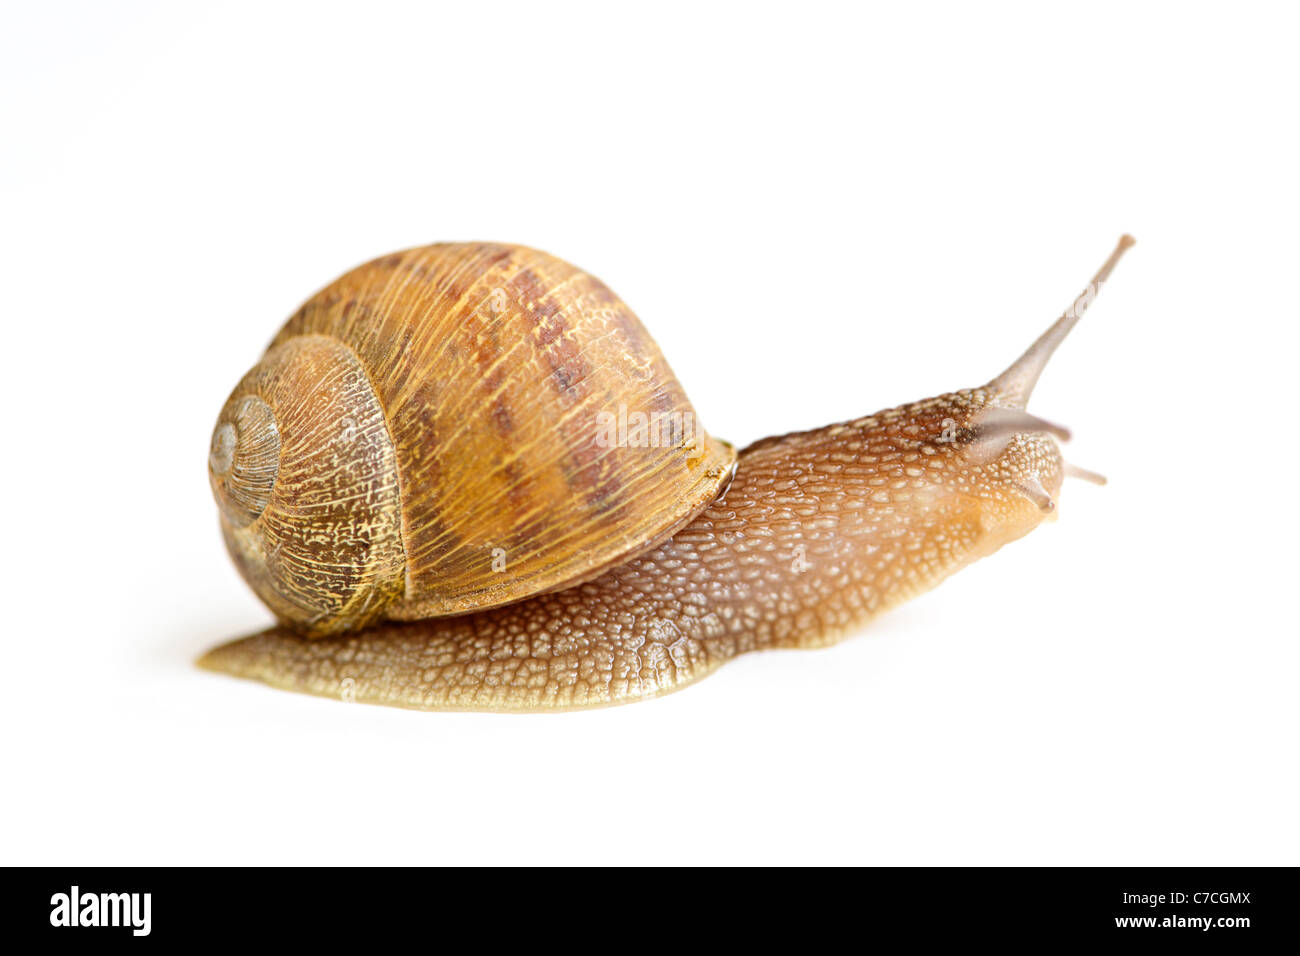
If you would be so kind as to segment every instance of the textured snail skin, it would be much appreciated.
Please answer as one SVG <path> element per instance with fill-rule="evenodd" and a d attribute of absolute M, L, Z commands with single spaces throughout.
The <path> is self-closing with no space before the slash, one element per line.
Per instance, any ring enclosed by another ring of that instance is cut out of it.
<path fill-rule="evenodd" d="M 1022 410 L 1043 367 L 1132 239 L 1126 236 L 1080 299 L 1010 368 L 987 385 L 905 405 L 850 422 L 758 441 L 740 454 L 737 473 L 728 491 L 669 541 L 587 583 L 467 616 L 378 625 L 353 633 L 312 640 L 282 625 L 216 648 L 199 661 L 206 668 L 318 695 L 428 710 L 546 711 L 601 706 L 654 697 L 686 686 L 747 650 L 823 647 L 1051 518 L 1067 466 L 1054 439 L 1068 433 Z"/>
<path fill-rule="evenodd" d="M 931 399 L 844 424 L 760 441 L 742 452 L 736 477 L 726 494 L 668 542 L 586 584 L 464 617 L 379 625 L 351 634 L 311 640 L 281 626 L 217 648 L 200 662 L 209 668 L 309 693 L 422 709 L 525 711 L 590 707 L 653 697 L 689 684 L 741 653 L 760 649 L 822 647 L 1036 526 L 1048 513 L 1020 487 L 1035 480 L 1053 499 L 1061 483 L 1061 460 L 1051 437 L 1017 434 L 997 458 L 985 464 L 971 463 L 975 420 L 991 396 L 982 389 Z"/>

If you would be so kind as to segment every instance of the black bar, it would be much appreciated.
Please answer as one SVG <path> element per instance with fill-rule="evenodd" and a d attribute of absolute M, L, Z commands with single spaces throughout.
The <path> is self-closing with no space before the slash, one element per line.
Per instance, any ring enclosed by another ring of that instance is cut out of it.
<path fill-rule="evenodd" d="M 497 945 L 672 946 L 695 938 L 700 919 L 705 932 L 735 945 L 750 937 L 770 943 L 789 932 L 820 948 L 847 931 L 854 946 L 895 938 L 935 941 L 1121 942 L 1240 946 L 1291 944 L 1298 936 L 1297 882 L 1294 869 L 1012 869 L 718 870 L 514 871 L 403 869 L 53 869 L 9 870 L 16 892 L 7 895 L 7 927 L 42 933 L 50 943 L 68 935 L 89 942 L 112 936 L 139 941 L 243 943 L 265 930 L 299 944 L 361 945 L 417 938 L 429 948 L 460 949 L 454 941 L 466 932 Z M 101 913 L 119 926 L 68 926 L 74 885 L 84 914 Z"/>

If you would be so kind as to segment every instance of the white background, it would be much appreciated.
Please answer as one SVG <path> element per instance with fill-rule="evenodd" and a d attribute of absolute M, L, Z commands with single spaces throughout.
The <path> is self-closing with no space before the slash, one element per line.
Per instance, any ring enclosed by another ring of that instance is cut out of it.
<path fill-rule="evenodd" d="M 718 862 L 1292 864 L 1298 863 L 1295 366 L 1297 340 L 1297 21 L 1284 8 L 1097 5 L 1068 14 L 1039 6 L 657 5 L 387 5 L 6 4 L 0 36 L 0 260 L 3 264 L 3 790 L 4 863 Z M 1044 378 L 1032 409 L 1075 428 L 1069 458 L 1110 475 L 1108 488 L 1069 483 L 1054 522 L 830 650 L 749 655 L 678 695 L 615 709 L 545 716 L 416 713 L 309 698 L 198 671 L 192 662 L 206 647 L 269 623 L 224 554 L 204 470 L 211 427 L 226 394 L 301 300 L 345 269 L 386 251 L 437 240 L 498 239 L 543 247 L 599 275 L 631 303 L 660 342 L 709 429 L 740 444 L 988 380 L 1069 303 L 1124 230 L 1140 241 Z"/>

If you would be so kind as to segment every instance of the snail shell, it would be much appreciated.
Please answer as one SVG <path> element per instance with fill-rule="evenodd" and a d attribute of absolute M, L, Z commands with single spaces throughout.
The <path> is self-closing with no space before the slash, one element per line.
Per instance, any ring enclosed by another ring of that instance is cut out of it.
<path fill-rule="evenodd" d="M 408 620 L 491 608 L 585 581 L 664 542 L 718 496 L 734 472 L 735 450 L 702 431 L 691 403 L 653 340 L 630 309 L 600 281 L 560 259 L 526 247 L 494 244 L 438 244 L 381 257 L 340 277 L 306 302 L 278 333 L 260 362 L 242 379 L 223 407 L 212 436 L 209 473 L 227 546 L 243 577 L 280 620 L 312 634 L 335 633 L 381 619 Z M 626 438 L 613 436 L 598 425 L 623 410 L 635 421 Z"/>

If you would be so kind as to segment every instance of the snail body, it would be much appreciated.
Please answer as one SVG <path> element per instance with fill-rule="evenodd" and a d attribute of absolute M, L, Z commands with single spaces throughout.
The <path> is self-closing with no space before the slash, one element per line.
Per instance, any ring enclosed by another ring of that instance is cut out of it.
<path fill-rule="evenodd" d="M 310 693 L 423 709 L 544 710 L 598 706 L 652 697 L 689 684 L 740 653 L 752 650 L 824 646 L 1031 530 L 1053 513 L 1064 476 L 1090 474 L 1064 463 L 1055 440 L 1069 437 L 1064 429 L 1030 415 L 1024 408 L 1042 368 L 1132 240 L 1125 236 L 1083 295 L 1018 361 L 991 382 L 819 429 L 760 440 L 740 453 L 732 479 L 728 447 L 701 435 L 693 460 L 721 477 L 695 481 L 707 500 L 644 525 L 655 528 L 591 576 L 591 561 L 563 588 L 550 576 L 523 597 L 454 616 L 377 620 L 366 627 L 325 637 L 292 620 L 209 652 L 200 662 L 208 668 Z M 221 419 L 252 432 L 266 413 L 237 388 Z M 382 480 L 383 448 L 365 456 L 371 501 L 406 492 L 409 481 L 391 489 Z M 253 441 L 247 471 L 256 488 L 265 488 L 271 450 Z M 388 407 L 381 399 L 376 410 L 362 403 L 354 437 L 376 435 Z M 324 351 L 332 339 L 300 314 L 285 329 L 311 329 L 307 347 Z M 680 463 L 687 450 L 674 447 L 666 457 L 668 475 L 698 474 Z M 339 388 L 318 401 L 342 402 L 354 386 L 347 372 L 340 372 Z M 212 451 L 221 467 L 231 440 L 219 424 Z M 539 547 L 539 565 L 569 560 L 566 555 Z M 380 562 L 390 560 L 382 527 L 375 537 Z M 402 608 L 408 592 L 402 592 L 388 606 Z"/>

